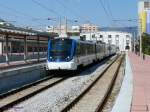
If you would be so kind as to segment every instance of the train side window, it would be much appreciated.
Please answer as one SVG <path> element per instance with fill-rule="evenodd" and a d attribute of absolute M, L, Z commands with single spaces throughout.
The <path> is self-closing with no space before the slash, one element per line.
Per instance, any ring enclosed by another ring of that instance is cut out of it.
<path fill-rule="evenodd" d="M 86 55 L 86 51 L 87 53 L 86 48 L 86 44 L 82 43 L 84 44 L 81 44 L 80 48 L 81 50 L 81 54 L 82 56 Z"/>
<path fill-rule="evenodd" d="M 80 48 L 81 56 L 85 55 L 84 54 L 84 50 L 83 52 L 84 48 L 84 45 L 82 44 L 80 44 Z"/>
<path fill-rule="evenodd" d="M 89 43 L 88 45 L 88 49 L 86 50 L 88 50 L 88 54 L 91 54 L 92 52 L 92 47 Z"/>
<path fill-rule="evenodd" d="M 84 44 L 84 50 L 83 48 L 84 54 L 85 55 L 89 54 L 88 53 L 88 45 L 86 44 Z"/>
<path fill-rule="evenodd" d="M 95 46 L 93 44 L 92 49 L 92 53 L 95 53 Z"/>
<path fill-rule="evenodd" d="M 85 51 L 85 55 L 89 54 L 88 53 L 88 49 L 89 50 L 88 44 L 85 44 L 84 47 Z"/>

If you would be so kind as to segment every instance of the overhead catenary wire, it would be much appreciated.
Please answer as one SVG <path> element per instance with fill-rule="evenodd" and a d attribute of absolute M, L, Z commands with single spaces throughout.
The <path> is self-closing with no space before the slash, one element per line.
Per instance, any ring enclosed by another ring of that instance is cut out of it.
<path fill-rule="evenodd" d="M 21 17 L 20 18 L 24 17 L 23 18 L 25 17 L 27 19 L 22 19 L 25 21 L 29 21 L 27 20 L 32 21 L 37 18 L 33 16 L 25 13 L 17 10 L 11 7 L 8 7 L 8 6 L 1 3 L 0 2 L 1 7 L 2 7 L 10 11 L 11 12 L 16 13 L 12 15 L 16 16 L 17 18 Z M 36 23 L 42 24 L 44 23 L 38 22 Z M 16 22 L 17 22 L 17 21 L 16 20 Z M 27 24 L 27 26 L 28 26 L 28 25 Z"/>
<path fill-rule="evenodd" d="M 66 5 L 61 1 L 59 0 L 55 0 L 57 3 L 61 5 L 64 9 L 70 13 L 70 14 L 76 16 L 74 15 L 78 16 L 77 20 L 78 18 L 83 19 L 83 17 L 82 17 L 74 10 Z"/>
<path fill-rule="evenodd" d="M 13 8 L 7 6 L 0 3 L 1 7 L 3 7 L 8 10 L 14 13 L 15 16 L 15 13 L 17 18 L 17 16 L 21 18 L 22 17 L 23 18 L 27 18 L 22 20 L 26 21 L 30 21 L 28 20 L 33 21 L 35 22 L 34 19 L 35 20 L 40 20 L 38 21 L 36 21 L 37 23 L 44 24 L 39 22 L 41 20 L 43 19 L 40 19 L 29 14 L 23 12 L 19 10 L 17 10 Z M 63 17 L 61 16 L 67 17 L 63 15 L 53 9 L 50 8 L 45 5 L 43 4 L 45 3 L 42 3 L 37 0 L 30 0 L 32 1 L 36 4 L 49 12 L 54 14 L 60 17 L 60 16 Z M 90 21 L 88 20 L 87 19 L 87 18 L 82 16 L 79 14 L 77 13 L 80 13 L 76 11 L 71 8 L 70 8 L 65 4 L 61 1 L 59 0 L 59 3 L 63 5 L 64 9 L 66 6 L 66 10 L 71 11 L 69 12 L 79 17 L 80 18 L 82 19 L 80 20 Z M 69 19 L 72 20 L 74 19 Z M 46 18 L 45 20 L 47 20 Z"/>
<path fill-rule="evenodd" d="M 58 16 L 63 16 L 61 14 L 50 8 L 49 8 L 45 5 L 35 0 L 31 0 L 31 1 L 41 7 L 49 12 L 57 15 Z"/>
<path fill-rule="evenodd" d="M 66 18 L 66 16 L 59 13 L 54 10 L 49 8 L 45 5 L 44 4 L 39 2 L 36 0 L 30 0 L 41 7 L 51 13 L 55 14 L 59 16 L 59 19 L 61 17 L 62 19 L 62 17 Z M 71 12 L 69 13 L 76 15 L 81 18 L 83 19 L 83 17 L 79 16 L 75 11 L 68 7 L 64 4 L 62 3 L 64 2 L 61 2 L 57 0 L 56 0 L 57 2 L 58 3 L 64 7 L 66 9 L 68 9 L 66 10 Z M 66 19 L 69 20 L 74 20 L 72 19 Z M 90 21 L 88 20 L 86 19 L 86 21 Z M 85 18 L 84 17 L 84 19 L 85 19 Z"/>
<path fill-rule="evenodd" d="M 66 17 L 56 11 L 47 7 L 47 6 L 35 0 L 31 0 L 32 2 L 41 7 L 50 13 L 52 13 L 58 16 L 58 19 L 60 23 L 61 24 L 61 18 L 64 17 Z M 61 26 L 60 24 L 60 28 Z M 47 19 L 48 19 L 48 18 L 47 17 Z"/>
<path fill-rule="evenodd" d="M 47 11 L 56 15 L 60 17 L 58 18 L 62 18 L 62 17 L 66 18 L 66 16 L 61 14 L 54 10 L 49 8 L 45 5 L 35 0 L 30 0 L 41 7 Z M 68 8 L 61 2 L 56 0 L 57 2 L 65 8 Z M 47 17 L 47 19 L 48 19 L 48 18 Z M 55 17 L 55 19 L 56 19 L 56 18 Z M 71 20 L 71 19 L 70 18 L 70 20 Z"/>
<path fill-rule="evenodd" d="M 102 0 L 98 0 L 99 3 L 102 8 L 103 8 L 104 12 L 111 24 L 113 24 L 113 17 L 112 12 L 111 12 L 110 8 L 108 10 L 110 10 L 110 11 L 108 11 L 107 10 Z M 107 7 L 109 7 L 111 6 L 107 5 Z"/>
<path fill-rule="evenodd" d="M 108 0 L 107 4 L 107 8 L 110 15 L 113 20 L 113 14 L 110 7 L 110 0 Z"/>
<path fill-rule="evenodd" d="M 34 17 L 30 15 L 17 10 L 13 8 L 12 8 L 0 3 L 0 6 L 8 10 L 17 14 L 17 15 L 21 15 L 28 18 L 31 17 L 29 18 L 34 18 Z"/>
<path fill-rule="evenodd" d="M 124 21 L 125 22 L 126 20 L 125 19 L 122 19 L 122 20 L 121 19 L 120 20 L 114 20 L 114 17 L 112 13 L 111 8 L 110 8 L 110 0 L 108 0 L 108 2 L 107 2 L 107 8 L 110 15 L 110 16 L 112 20 L 114 25 L 118 27 L 120 27 L 120 26 L 126 26 L 126 24 L 123 23 L 121 23 L 121 20 L 122 22 Z M 129 22 L 129 21 L 128 22 Z M 120 22 L 120 23 L 119 22 Z"/>
<path fill-rule="evenodd" d="M 110 16 L 106 9 L 102 0 L 98 0 L 98 1 L 102 7 L 106 15 L 109 19 L 110 21 Z"/>
<path fill-rule="evenodd" d="M 8 16 L 18 18 L 19 16 L 15 14 L 13 14 L 9 11 L 4 10 L 6 11 L 4 11 L 0 10 L 1 16 L 2 18 L 3 15 L 7 15 Z M 0 8 L 2 8 L 1 6 Z"/>
<path fill-rule="evenodd" d="M 75 15 L 79 18 L 85 22 L 87 22 L 94 23 L 92 22 L 91 21 L 87 19 L 88 18 L 84 16 L 79 14 L 77 11 L 72 8 L 69 7 L 61 1 L 59 0 L 55 0 L 56 2 L 60 4 L 60 5 L 66 9 L 66 11 L 70 12 L 70 14 Z M 79 20 L 78 21 L 79 23 Z M 81 21 L 80 20 L 80 22 L 81 22 Z"/>

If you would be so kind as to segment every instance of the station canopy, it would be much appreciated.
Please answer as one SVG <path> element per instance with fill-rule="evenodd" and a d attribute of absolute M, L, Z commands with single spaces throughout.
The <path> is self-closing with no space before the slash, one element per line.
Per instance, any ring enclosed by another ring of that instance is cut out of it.
<path fill-rule="evenodd" d="M 18 27 L 12 26 L 14 25 L 8 26 L 0 25 L 0 34 L 4 35 L 19 36 L 36 36 L 43 37 L 52 38 L 56 36 L 58 36 L 58 34 L 54 33 L 42 32 L 31 29 L 29 29 Z"/>

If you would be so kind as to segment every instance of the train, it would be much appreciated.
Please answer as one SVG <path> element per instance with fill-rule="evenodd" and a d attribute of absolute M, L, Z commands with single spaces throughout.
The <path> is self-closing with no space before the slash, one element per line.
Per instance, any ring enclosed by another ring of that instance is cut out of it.
<path fill-rule="evenodd" d="M 50 39 L 48 42 L 47 60 L 46 69 L 47 71 L 58 70 L 69 70 L 73 71 L 77 70 L 80 66 L 85 66 L 97 61 L 114 54 L 116 53 L 116 46 L 114 45 L 106 44 L 102 42 L 97 42 L 87 41 L 77 40 L 69 38 L 53 38 L 55 39 Z"/>

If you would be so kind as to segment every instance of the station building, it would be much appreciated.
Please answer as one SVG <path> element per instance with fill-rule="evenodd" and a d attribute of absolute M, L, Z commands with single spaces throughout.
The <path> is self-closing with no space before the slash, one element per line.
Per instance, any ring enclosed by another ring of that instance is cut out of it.
<path fill-rule="evenodd" d="M 111 31 L 99 31 L 101 32 L 91 33 L 81 33 L 81 34 L 80 36 L 86 40 L 93 41 L 98 41 L 105 42 L 107 44 L 112 44 L 117 46 L 119 52 L 120 51 L 124 51 L 128 50 L 131 51 L 132 49 L 132 43 L 131 45 L 132 41 L 132 34 L 130 33 L 125 32 Z"/>
<path fill-rule="evenodd" d="M 2 55 L 6 53 L 7 50 L 9 54 L 10 53 L 23 53 L 24 51 L 25 44 L 28 44 L 27 45 L 27 50 L 30 52 L 37 52 L 39 50 L 45 52 L 47 48 L 47 44 L 48 38 L 53 37 L 58 34 L 44 32 L 40 31 L 34 30 L 31 28 L 27 28 L 17 27 L 12 24 L 8 23 L 8 22 L 1 19 L 0 20 L 0 55 Z M 39 46 L 37 45 L 38 43 L 39 45 Z M 26 43 L 25 42 L 26 40 Z"/>

